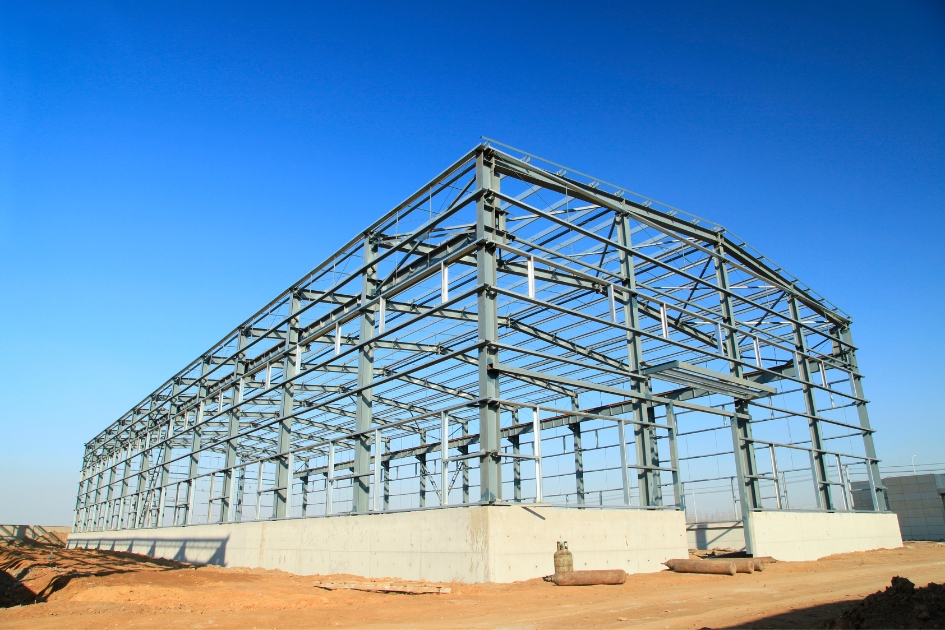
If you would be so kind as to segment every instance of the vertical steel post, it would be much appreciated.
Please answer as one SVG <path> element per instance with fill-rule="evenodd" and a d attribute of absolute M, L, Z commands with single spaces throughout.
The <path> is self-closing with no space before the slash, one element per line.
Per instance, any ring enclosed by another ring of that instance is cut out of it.
<path fill-rule="evenodd" d="M 514 457 L 512 462 L 513 472 L 513 498 L 514 502 L 521 502 L 522 497 L 521 476 L 521 458 Z M 512 455 L 517 456 L 521 454 L 521 442 L 520 435 L 512 435 L 508 437 L 512 447 Z"/>
<path fill-rule="evenodd" d="M 427 478 L 426 457 L 426 453 L 421 453 L 415 457 L 418 461 L 419 477 L 419 507 L 425 507 Z M 421 430 L 420 437 L 421 445 L 426 445 L 426 432 Z"/>
<path fill-rule="evenodd" d="M 468 504 L 470 500 L 469 468 L 468 464 L 468 460 L 462 460 L 462 469 L 461 476 L 463 504 Z M 462 446 L 458 448 L 460 455 L 469 455 L 469 450 L 468 446 Z M 468 422 L 465 421 L 461 424 L 463 435 L 464 436 L 468 435 Z"/>
<path fill-rule="evenodd" d="M 781 484 L 783 496 L 783 503 L 784 509 L 789 509 L 789 501 L 787 481 L 786 476 L 786 472 L 781 472 Z"/>
<path fill-rule="evenodd" d="M 198 389 L 197 401 L 198 401 L 194 425 L 191 430 L 191 451 L 189 459 L 189 469 L 187 487 L 187 498 L 184 510 L 184 523 L 191 524 L 196 510 L 195 502 L 196 496 L 196 482 L 199 472 L 199 464 L 205 404 L 209 391 L 207 384 L 206 377 L 212 366 L 210 355 L 203 358 L 201 369 L 201 383 Z"/>
<path fill-rule="evenodd" d="M 149 472 L 150 464 L 150 445 L 152 430 L 151 425 L 153 421 L 149 416 L 145 441 L 140 457 L 139 464 L 136 491 L 133 502 L 133 518 L 131 528 L 137 528 L 143 526 L 144 509 L 146 497 L 148 476 L 150 473 L 153 478 L 153 473 Z M 153 399 L 149 399 L 149 411 L 153 406 Z"/>
<path fill-rule="evenodd" d="M 846 481 L 844 474 L 840 455 L 836 453 L 835 458 L 836 467 L 837 469 L 838 479 L 841 485 L 842 495 L 844 505 L 844 509 L 848 511 L 852 509 L 851 503 L 848 499 Z"/>
<path fill-rule="evenodd" d="M 157 521 L 154 526 L 158 527 L 163 526 L 167 483 L 169 479 L 170 469 L 169 461 L 173 454 L 173 444 L 177 419 L 178 405 L 178 398 L 180 390 L 179 380 L 175 380 L 172 389 L 168 414 L 168 427 L 165 437 L 164 445 L 161 452 L 161 469 L 159 481 L 159 486 L 156 490 L 158 504 L 156 508 Z"/>
<path fill-rule="evenodd" d="M 273 494 L 273 518 L 282 518 L 286 517 L 292 483 L 289 453 L 291 449 L 292 428 L 293 420 L 291 416 L 294 411 L 294 384 L 292 380 L 298 373 L 299 367 L 296 362 L 301 360 L 301 352 L 297 350 L 299 333 L 299 322 L 297 314 L 300 308 L 300 298 L 294 291 L 289 298 L 290 314 L 287 325 L 285 349 L 283 360 L 285 366 L 281 391 L 280 421 L 277 425 L 278 435 L 277 444 L 278 456 L 275 460 L 276 472 Z"/>
<path fill-rule="evenodd" d="M 264 461 L 259 461 L 257 467 L 256 490 L 255 515 L 254 520 L 259 520 L 261 512 L 262 483 L 263 477 L 264 465 Z"/>
<path fill-rule="evenodd" d="M 98 526 L 98 516 L 100 509 L 99 502 L 104 474 L 104 463 L 101 459 L 97 459 L 95 466 L 95 488 L 92 495 L 91 518 L 89 524 L 89 528 L 94 531 Z"/>
<path fill-rule="evenodd" d="M 234 510 L 232 516 L 233 522 L 242 522 L 243 518 L 243 513 L 244 495 L 247 465 L 239 466 L 239 470 L 235 489 Z"/>
<path fill-rule="evenodd" d="M 122 470 L 116 503 L 117 513 L 113 515 L 114 529 L 123 529 L 125 501 L 128 488 L 128 479 L 130 475 L 131 466 L 132 448 L 133 441 L 129 440 L 125 447 Z"/>
<path fill-rule="evenodd" d="M 93 449 L 89 477 L 87 484 L 86 501 L 83 530 L 85 531 L 94 529 L 96 504 L 100 479 L 101 462 L 98 458 L 98 454 Z"/>
<path fill-rule="evenodd" d="M 533 453 L 535 464 L 536 492 L 535 503 L 543 503 L 543 498 L 542 460 L 541 445 L 541 430 L 540 407 L 533 407 Z"/>
<path fill-rule="evenodd" d="M 244 349 L 250 340 L 246 329 L 240 329 L 238 336 L 238 348 L 235 357 L 234 375 L 235 379 L 231 392 L 231 408 L 228 414 L 228 422 L 227 439 L 225 447 L 225 457 L 221 508 L 219 522 L 227 522 L 231 520 L 230 506 L 233 482 L 238 455 L 238 437 L 240 426 L 240 411 L 238 406 L 242 401 L 245 382 L 245 362 Z"/>
<path fill-rule="evenodd" d="M 385 460 L 382 457 L 383 491 L 383 510 L 388 510 L 390 505 L 390 460 L 389 458 Z M 389 439 L 383 441 L 384 451 L 389 451 Z"/>
<path fill-rule="evenodd" d="M 685 493 L 682 485 L 679 467 L 677 436 L 677 424 L 673 406 L 671 403 L 666 405 L 666 423 L 670 428 L 668 432 L 669 445 L 671 466 L 673 470 L 672 478 L 675 504 L 679 510 L 685 512 Z"/>
<path fill-rule="evenodd" d="M 753 553 L 753 533 L 751 525 L 752 510 L 761 507 L 760 491 L 757 478 L 757 470 L 748 401 L 735 399 L 734 404 L 735 414 L 730 421 L 735 468 L 738 485 L 738 500 L 741 507 L 741 517 L 746 544 L 746 553 Z M 718 330 L 721 337 L 718 341 L 723 347 L 730 360 L 730 371 L 733 376 L 742 379 L 743 373 L 736 331 L 736 323 L 729 285 L 724 249 L 720 241 L 716 246 L 714 260 L 722 319 Z"/>
<path fill-rule="evenodd" d="M 303 518 L 307 516 L 309 485 L 309 478 L 307 473 L 299 477 L 301 488 L 301 515 Z M 306 462 L 306 468 L 310 467 L 309 466 L 308 462 Z"/>
<path fill-rule="evenodd" d="M 335 467 L 335 446 L 334 442 L 329 442 L 328 459 L 326 474 L 326 514 L 331 515 L 333 512 L 334 471 Z"/>
<path fill-rule="evenodd" d="M 867 470 L 872 492 L 872 503 L 874 511 L 886 511 L 886 499 L 884 483 L 881 478 L 878 463 L 866 402 L 855 402 L 859 422 L 863 430 L 864 451 L 868 459 Z M 843 348 L 836 348 L 835 353 L 846 355 L 848 364 L 852 366 L 851 377 L 851 393 L 860 400 L 865 400 L 865 396 L 861 377 L 857 375 L 859 371 L 853 344 L 851 327 L 849 325 L 839 331 L 840 338 L 845 345 Z"/>
<path fill-rule="evenodd" d="M 582 440 L 581 421 L 581 417 L 575 416 L 569 425 L 572 434 L 574 449 L 575 485 L 577 503 L 580 505 L 585 505 L 585 491 Z M 580 410 L 579 398 L 575 396 L 571 398 L 571 406 L 573 411 Z"/>
<path fill-rule="evenodd" d="M 814 482 L 816 489 L 815 495 L 818 509 L 829 510 L 834 509 L 828 481 L 829 481 L 828 468 L 823 454 L 824 448 L 820 423 L 817 418 L 818 414 L 814 389 L 812 385 L 812 377 L 807 356 L 808 351 L 804 331 L 800 324 L 801 318 L 800 311 L 796 297 L 792 296 L 788 299 L 790 315 L 794 322 L 792 326 L 794 335 L 797 370 L 795 376 L 802 381 L 802 389 L 811 439 L 812 449 L 811 453 Z"/>
<path fill-rule="evenodd" d="M 212 507 L 214 500 L 214 492 L 215 488 L 216 472 L 209 474 L 208 504 L 207 524 L 208 523 L 212 522 Z"/>
<path fill-rule="evenodd" d="M 623 419 L 618 419 L 617 424 L 619 449 L 621 468 L 621 479 L 623 495 L 623 503 L 627 506 L 631 505 L 630 486 L 628 464 L 628 457 L 626 445 L 626 440 L 625 423 Z M 641 504 L 643 490 L 641 487 Z"/>
<path fill-rule="evenodd" d="M 185 524 L 189 525 L 193 523 L 193 517 L 196 510 L 195 502 L 196 494 L 196 485 L 199 472 L 199 464 L 202 435 L 200 425 L 202 423 L 204 414 L 204 402 L 201 400 L 198 404 L 194 425 L 192 432 L 191 453 L 189 459 L 189 465 L 188 480 L 186 484 L 187 497 L 185 501 L 183 520 Z"/>
<path fill-rule="evenodd" d="M 477 283 L 484 288 L 479 292 L 477 301 L 478 319 L 478 340 L 490 344 L 480 348 L 478 357 L 479 397 L 487 400 L 479 406 L 480 446 L 482 453 L 480 461 L 480 502 L 494 502 L 502 499 L 500 444 L 500 409 L 496 401 L 499 397 L 499 374 L 489 368 L 498 361 L 498 349 L 490 343 L 498 341 L 498 325 L 497 294 L 493 289 L 497 284 L 497 256 L 495 242 L 501 238 L 499 231 L 499 216 L 502 211 L 491 191 L 498 189 L 499 178 L 494 173 L 491 149 L 482 149 L 476 157 L 476 181 L 477 189 L 485 192 L 477 199 L 476 214 L 476 237 L 480 243 L 476 251 L 477 267 Z"/>
<path fill-rule="evenodd" d="M 383 445 L 380 428 L 374 431 L 373 445 L 374 451 L 374 484 L 373 507 L 374 511 L 381 511 L 382 507 L 382 473 L 383 469 L 382 460 L 382 447 Z"/>
<path fill-rule="evenodd" d="M 642 339 L 638 332 L 641 328 L 635 279 L 635 267 L 632 255 L 628 251 L 632 246 L 629 211 L 616 212 L 615 219 L 616 230 L 619 246 L 620 275 L 625 297 L 623 304 L 625 323 L 631 330 L 626 333 L 629 372 L 640 375 L 643 358 Z M 641 506 L 656 506 L 662 503 L 659 485 L 653 470 L 646 466 L 652 465 L 655 439 L 655 432 L 642 426 L 648 419 L 645 402 L 635 398 L 632 403 L 632 416 L 635 422 L 633 426 L 637 465 L 641 466 L 637 471 Z M 631 382 L 631 390 L 643 396 L 649 395 L 649 382 L 634 378 Z M 621 440 L 623 478 L 627 475 L 626 446 L 625 439 Z M 627 479 L 624 484 L 624 497 L 626 506 L 630 504 L 629 483 Z M 625 431 L 623 421 L 620 421 L 620 431 L 623 436 Z"/>
<path fill-rule="evenodd" d="M 109 458 L 110 463 L 109 470 L 109 480 L 106 488 L 104 509 L 104 517 L 101 529 L 106 530 L 110 529 L 111 519 L 112 521 L 114 485 L 117 479 L 117 472 L 119 453 L 115 452 Z"/>
<path fill-rule="evenodd" d="M 449 480 L 448 476 L 449 464 L 449 425 L 448 416 L 445 412 L 441 412 L 441 420 L 440 471 L 441 475 L 440 484 L 441 488 L 440 503 L 443 507 L 449 504 Z"/>
<path fill-rule="evenodd" d="M 135 456 L 133 453 L 136 440 L 129 440 L 127 445 L 126 454 L 120 489 L 120 500 L 117 529 L 125 529 L 128 514 L 131 504 L 131 499 L 128 495 L 131 474 L 132 460 Z M 133 412 L 133 426 L 136 426 L 138 418 L 138 413 L 136 408 Z M 128 508 L 126 511 L 126 503 Z"/>
<path fill-rule="evenodd" d="M 776 498 L 777 508 L 782 510 L 781 485 L 779 478 L 774 445 L 769 445 L 769 452 L 772 471 L 772 477 L 774 482 Z"/>
<path fill-rule="evenodd" d="M 528 297 L 534 299 L 536 294 L 535 281 L 535 276 L 534 257 L 530 256 L 527 260 L 527 293 Z"/>
<path fill-rule="evenodd" d="M 356 431 L 364 432 L 357 437 L 354 447 L 354 472 L 356 476 L 352 484 L 352 504 L 354 513 L 367 513 L 370 509 L 370 495 L 371 437 L 368 432 L 372 427 L 373 390 L 368 386 L 373 382 L 374 370 L 374 353 L 373 344 L 367 342 L 374 338 L 375 326 L 375 306 L 369 305 L 375 295 L 377 283 L 375 265 L 370 265 L 376 258 L 378 246 L 372 234 L 364 234 L 363 263 L 368 266 L 362 274 L 361 307 L 359 338 L 361 346 L 358 356 L 358 386 L 360 390 L 356 399 Z"/>

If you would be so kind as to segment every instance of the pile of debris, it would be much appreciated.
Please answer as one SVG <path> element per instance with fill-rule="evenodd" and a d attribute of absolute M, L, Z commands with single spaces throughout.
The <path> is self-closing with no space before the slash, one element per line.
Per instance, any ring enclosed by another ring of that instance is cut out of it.
<path fill-rule="evenodd" d="M 925 587 L 917 589 L 910 580 L 897 576 L 892 578 L 891 585 L 884 590 L 868 596 L 862 601 L 847 609 L 836 619 L 825 624 L 825 628 L 849 629 L 894 628 L 945 628 L 945 584 L 930 583 Z"/>

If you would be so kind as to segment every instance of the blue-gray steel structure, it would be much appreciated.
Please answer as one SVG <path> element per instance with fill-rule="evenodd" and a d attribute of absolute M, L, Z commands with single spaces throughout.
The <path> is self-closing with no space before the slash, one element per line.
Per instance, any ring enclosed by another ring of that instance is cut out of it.
<path fill-rule="evenodd" d="M 350 241 L 86 444 L 75 512 L 75 530 L 127 529 L 530 501 L 594 508 L 684 509 L 695 519 L 733 509 L 746 523 L 758 509 L 852 510 L 851 477 L 868 480 L 878 510 L 886 505 L 848 315 L 719 225 L 503 144 L 490 141 L 478 146 Z M 732 494 L 723 501 L 716 496 L 720 485 Z"/>

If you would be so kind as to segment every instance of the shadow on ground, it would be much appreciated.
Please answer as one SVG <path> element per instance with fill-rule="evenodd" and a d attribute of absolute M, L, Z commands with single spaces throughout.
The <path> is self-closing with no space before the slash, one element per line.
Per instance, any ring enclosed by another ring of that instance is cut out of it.
<path fill-rule="evenodd" d="M 844 601 L 819 605 L 807 608 L 792 610 L 788 612 L 767 617 L 747 623 L 731 626 L 725 628 L 754 629 L 797 629 L 824 628 L 827 622 L 836 620 L 846 608 L 850 607 L 853 602 Z"/>

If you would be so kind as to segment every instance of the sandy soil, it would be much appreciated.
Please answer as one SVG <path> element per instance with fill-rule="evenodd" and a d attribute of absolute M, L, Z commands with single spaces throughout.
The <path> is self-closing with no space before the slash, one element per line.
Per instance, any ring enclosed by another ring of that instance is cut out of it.
<path fill-rule="evenodd" d="M 0 609 L 0 628 L 304 628 L 319 627 L 504 628 L 637 627 L 668 628 L 741 627 L 810 628 L 837 617 L 848 604 L 888 586 L 893 575 L 906 577 L 918 586 L 945 581 L 945 544 L 911 543 L 905 548 L 833 556 L 814 562 L 776 563 L 759 573 L 730 576 L 676 574 L 667 572 L 631 576 L 622 586 L 560 587 L 538 580 L 509 584 L 466 585 L 454 583 L 448 595 L 413 595 L 321 590 L 312 586 L 313 580 L 345 580 L 353 576 L 297 576 L 277 571 L 188 566 L 178 563 L 156 562 L 125 554 L 56 549 L 50 561 L 48 548 L 0 547 L 0 567 L 6 571 L 8 592 L 14 578 L 22 581 L 14 587 L 41 594 L 45 602 Z"/>

